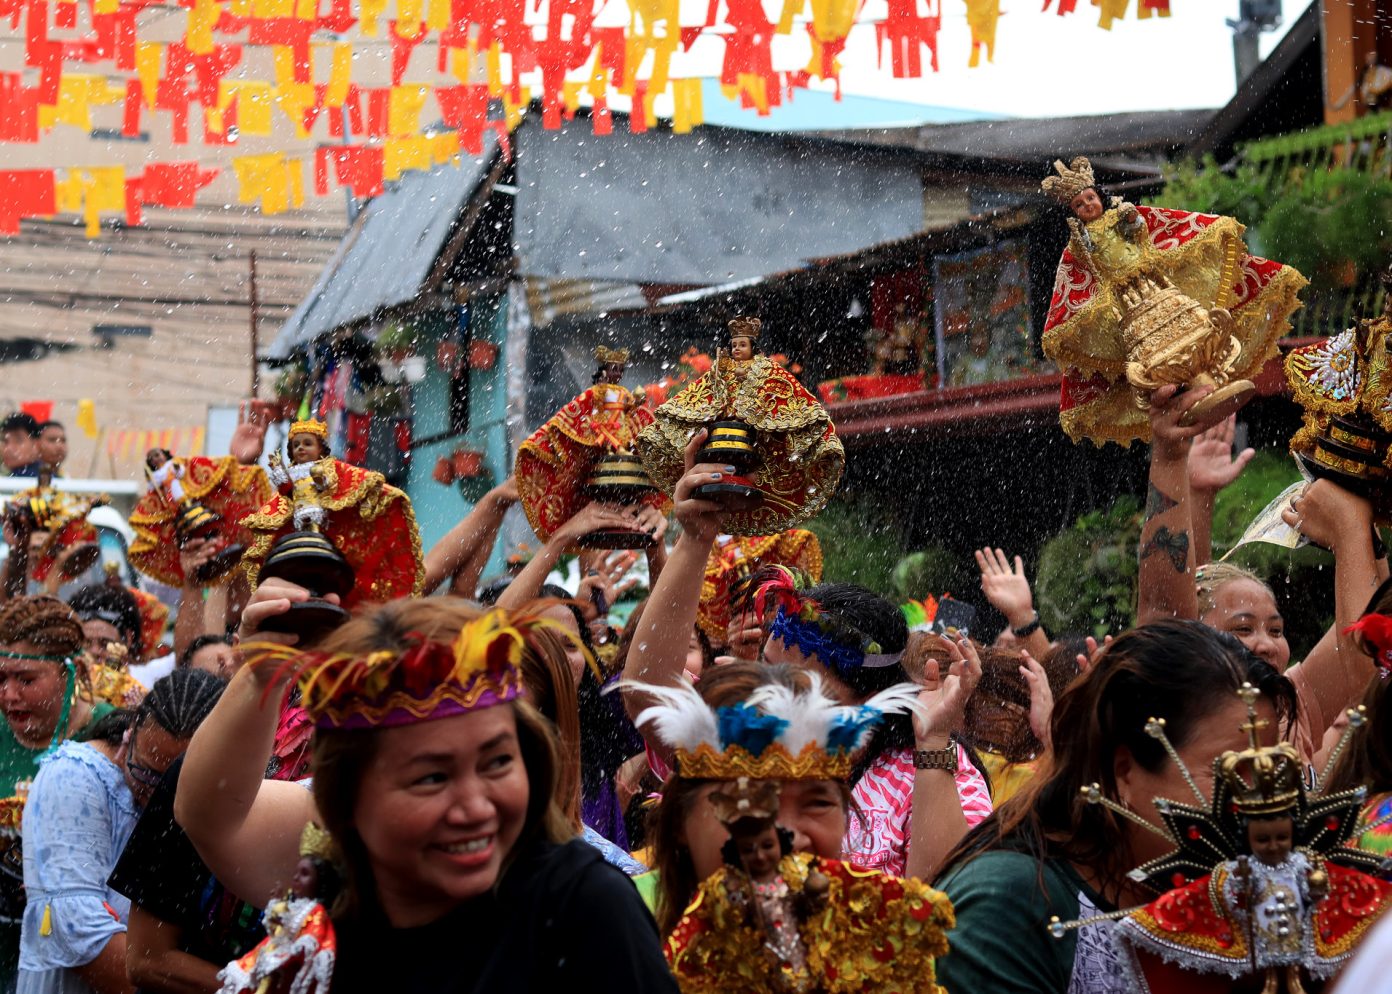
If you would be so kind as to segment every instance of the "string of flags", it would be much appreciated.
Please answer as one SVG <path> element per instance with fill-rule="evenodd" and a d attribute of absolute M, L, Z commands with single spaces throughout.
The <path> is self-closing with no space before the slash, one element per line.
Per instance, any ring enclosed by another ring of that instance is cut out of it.
<path fill-rule="evenodd" d="M 629 0 L 627 25 L 599 26 L 596 0 L 396 0 L 367 0 L 171 0 L 97 0 L 0 0 L 0 20 L 23 32 L 24 70 L 0 73 L 0 143 L 36 143 L 59 126 L 92 131 L 94 109 L 120 106 L 122 135 L 138 136 L 148 115 L 167 115 L 173 144 L 226 148 L 244 136 L 272 136 L 282 114 L 302 141 L 319 134 L 332 143 L 310 153 L 275 152 L 231 158 L 241 201 L 273 214 L 302 204 L 309 168 L 315 196 L 346 186 L 357 197 L 372 197 L 407 170 L 424 169 L 481 152 L 484 130 L 495 129 L 504 141 L 533 99 L 541 103 L 543 127 L 556 128 L 588 102 L 595 134 L 612 131 L 609 99 L 617 92 L 630 100 L 629 128 L 638 132 L 655 126 L 654 100 L 669 95 L 674 131 L 685 132 L 702 122 L 701 79 L 672 77 L 673 58 L 705 36 L 724 43 L 719 81 L 726 96 L 763 115 L 816 78 L 839 83 L 839 61 L 864 0 L 782 0 L 779 17 L 771 22 L 763 0 L 709 0 L 701 24 L 680 24 L 680 0 Z M 0 234 L 15 234 L 21 218 L 78 212 L 95 238 L 103 215 L 123 213 L 128 224 L 139 224 L 143 206 L 188 207 L 220 168 L 191 161 L 147 163 L 137 176 L 118 166 L 0 171 Z M 897 78 L 916 78 L 939 69 L 938 39 L 944 7 L 960 4 L 971 33 L 970 65 L 993 59 L 1001 0 L 887 0 L 886 16 L 873 24 L 879 61 Z M 337 37 L 352 29 L 390 44 L 390 85 L 367 86 L 353 80 L 354 42 Z M 1170 15 L 1170 0 L 1088 0 L 1104 29 L 1133 11 L 1139 19 Z M 811 41 L 807 67 L 790 73 L 773 69 L 772 39 L 791 35 L 800 23 Z M 140 14 L 151 7 L 187 11 L 180 41 L 142 40 Z M 436 71 L 450 80 L 444 84 L 408 81 L 413 56 L 426 41 L 434 47 Z M 273 79 L 238 78 L 248 46 L 270 47 Z M 1043 0 L 1043 13 L 1077 14 L 1082 0 Z M 470 82 L 481 62 L 488 81 Z M 501 118 L 490 117 L 490 106 L 501 106 Z"/>

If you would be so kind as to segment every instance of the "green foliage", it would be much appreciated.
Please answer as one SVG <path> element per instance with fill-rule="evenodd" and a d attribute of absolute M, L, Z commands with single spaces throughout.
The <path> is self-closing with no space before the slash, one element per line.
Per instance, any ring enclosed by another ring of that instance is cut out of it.
<path fill-rule="evenodd" d="M 968 598 L 979 587 L 980 573 L 975 563 L 940 546 L 931 546 L 904 556 L 895 566 L 891 577 L 894 595 L 901 601 L 919 600 L 931 595 L 938 597 L 947 592 L 960 599 Z"/>
<path fill-rule="evenodd" d="M 843 491 L 837 495 L 815 519 L 805 526 L 817 535 L 822 547 L 824 562 L 824 576 L 832 581 L 857 583 L 887 597 L 894 597 L 891 573 L 902 552 L 902 537 L 894 518 L 885 512 L 879 503 L 863 498 L 852 492 Z"/>
<path fill-rule="evenodd" d="M 1182 162 L 1167 172 L 1166 185 L 1161 195 L 1156 198 L 1155 205 L 1172 208 L 1234 217 L 1249 225 L 1257 225 L 1267 214 L 1279 192 L 1256 166 L 1244 162 L 1238 164 L 1231 172 L 1225 171 L 1209 154 L 1199 165 L 1190 160 Z"/>
<path fill-rule="evenodd" d="M 1138 499 L 1129 495 L 1120 498 L 1109 508 L 1085 513 L 1069 528 L 1047 541 L 1041 548 L 1036 579 L 1036 605 L 1046 630 L 1052 634 L 1085 633 L 1100 636 L 1129 628 L 1133 624 L 1138 568 L 1138 544 L 1142 510 Z"/>
<path fill-rule="evenodd" d="M 410 324 L 406 322 L 391 322 L 380 332 L 373 343 L 375 350 L 380 356 L 399 351 L 412 351 L 416 347 L 417 339 L 416 329 Z"/>
<path fill-rule="evenodd" d="M 1336 282 L 1340 266 L 1351 262 L 1359 275 L 1373 271 L 1383 264 L 1392 245 L 1392 181 L 1384 176 L 1347 168 L 1327 170 L 1317 169 L 1293 174 L 1290 183 L 1260 222 L 1265 251 L 1318 281 Z"/>

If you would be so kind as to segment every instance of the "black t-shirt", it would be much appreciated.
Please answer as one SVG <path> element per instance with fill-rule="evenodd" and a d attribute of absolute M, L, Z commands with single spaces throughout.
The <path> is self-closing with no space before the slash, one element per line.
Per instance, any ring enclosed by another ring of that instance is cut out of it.
<path fill-rule="evenodd" d="M 408 991 L 414 994 L 550 994 L 557 991 L 602 991 L 606 994 L 677 994 L 678 988 L 666 964 L 656 924 L 630 880 L 622 872 L 605 863 L 595 849 L 577 838 L 563 845 L 536 844 L 507 870 L 499 887 L 428 926 L 396 930 L 382 921 L 357 921 L 337 924 L 338 951 L 331 994 L 378 994 L 382 991 Z"/>
<path fill-rule="evenodd" d="M 235 897 L 217 882 L 174 817 L 174 800 L 182 762 L 180 758 L 170 767 L 145 808 L 109 880 L 109 885 L 144 911 L 181 929 L 180 950 L 220 967 L 251 949 L 264 937 L 259 910 Z"/>

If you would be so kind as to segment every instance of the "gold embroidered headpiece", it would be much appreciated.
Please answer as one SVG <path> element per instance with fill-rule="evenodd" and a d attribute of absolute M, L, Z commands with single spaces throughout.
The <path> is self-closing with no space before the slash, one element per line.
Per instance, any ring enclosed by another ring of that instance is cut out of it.
<path fill-rule="evenodd" d="M 1041 184 L 1041 191 L 1067 206 L 1080 193 L 1087 189 L 1095 187 L 1094 173 L 1088 158 L 1080 156 L 1073 159 L 1067 166 L 1060 160 L 1055 160 L 1054 167 L 1056 174 L 1046 177 Z"/>
<path fill-rule="evenodd" d="M 512 701 L 521 693 L 520 667 L 524 652 L 534 650 L 536 635 L 546 629 L 574 642 L 574 638 L 564 626 L 540 616 L 511 616 L 497 608 L 464 625 L 451 643 L 431 640 L 417 633 L 408 636 L 406 648 L 379 651 L 363 655 L 298 652 L 292 647 L 259 644 L 247 648 L 253 666 L 279 661 L 295 673 L 304 707 L 319 728 L 346 730 L 391 727 L 464 714 Z"/>
<path fill-rule="evenodd" d="M 1294 747 L 1286 741 L 1270 747 L 1259 745 L 1258 733 L 1269 723 L 1257 717 L 1255 707 L 1259 692 L 1249 684 L 1244 684 L 1239 693 L 1247 707 L 1248 719 L 1241 727 L 1249 735 L 1249 746 L 1246 750 L 1225 752 L 1219 762 L 1220 774 L 1232 793 L 1234 810 L 1240 815 L 1248 817 L 1274 816 L 1291 812 L 1297 807 L 1301 793 L 1301 760 Z"/>
<path fill-rule="evenodd" d="M 612 349 L 602 345 L 595 348 L 594 353 L 595 359 L 601 364 L 626 364 L 631 353 L 628 348 Z"/>
<path fill-rule="evenodd" d="M 915 711 L 920 687 L 907 682 L 887 689 L 857 708 L 843 706 L 823 694 L 819 675 L 808 673 L 812 685 L 805 691 L 773 683 L 756 688 L 745 701 L 712 709 L 688 682 L 672 687 L 630 683 L 622 685 L 655 698 L 660 702 L 644 710 L 635 720 L 638 726 L 651 725 L 656 736 L 674 751 L 679 776 L 689 779 L 730 780 L 846 780 L 850 775 L 854 757 L 886 715 Z"/>
<path fill-rule="evenodd" d="M 328 431 L 326 423 L 315 420 L 303 420 L 294 422 L 290 427 L 287 438 L 291 438 L 299 434 L 310 434 L 327 441 Z"/>
<path fill-rule="evenodd" d="M 299 856 L 321 859 L 331 863 L 335 860 L 337 851 L 331 835 L 312 820 L 306 824 L 300 837 Z"/>
<path fill-rule="evenodd" d="M 732 340 L 738 337 L 745 337 L 756 342 L 761 332 L 762 323 L 760 319 L 746 316 L 739 316 L 729 321 L 727 327 L 728 337 Z"/>

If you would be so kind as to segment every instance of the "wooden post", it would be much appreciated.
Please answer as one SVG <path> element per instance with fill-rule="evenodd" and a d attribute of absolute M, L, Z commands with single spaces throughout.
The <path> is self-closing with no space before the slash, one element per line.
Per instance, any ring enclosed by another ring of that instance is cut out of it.
<path fill-rule="evenodd" d="M 1321 38 L 1324 86 L 1325 124 L 1335 124 L 1350 121 L 1366 112 L 1360 101 L 1357 91 L 1365 70 L 1365 57 L 1377 51 L 1377 17 L 1376 0 L 1321 0 Z"/>
<path fill-rule="evenodd" d="M 250 336 L 251 352 L 250 399 L 256 399 L 259 392 L 259 372 L 258 353 L 259 349 L 258 332 L 259 304 L 257 288 L 256 253 L 252 249 L 249 254 L 250 308 Z"/>

